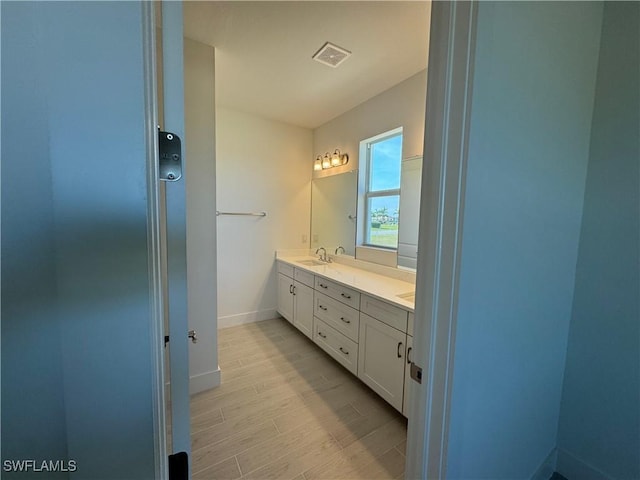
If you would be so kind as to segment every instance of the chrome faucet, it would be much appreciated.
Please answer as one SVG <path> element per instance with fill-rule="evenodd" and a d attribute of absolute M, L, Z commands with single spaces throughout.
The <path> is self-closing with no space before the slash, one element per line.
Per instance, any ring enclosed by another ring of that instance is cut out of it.
<path fill-rule="evenodd" d="M 339 246 L 335 249 L 335 254 L 336 256 L 339 255 L 339 254 L 340 249 L 343 254 L 346 252 L 344 248 L 345 247 Z"/>
<path fill-rule="evenodd" d="M 327 253 L 325 248 L 323 247 L 319 247 L 316 251 L 315 253 L 318 254 L 321 250 L 323 253 L 319 255 L 319 259 L 322 261 L 329 263 L 331 260 L 327 257 Z"/>

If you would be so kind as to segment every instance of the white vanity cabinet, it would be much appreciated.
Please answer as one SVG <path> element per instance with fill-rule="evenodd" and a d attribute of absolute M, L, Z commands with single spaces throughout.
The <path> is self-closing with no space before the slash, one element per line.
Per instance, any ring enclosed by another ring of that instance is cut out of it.
<path fill-rule="evenodd" d="M 358 377 L 366 384 L 400 412 L 403 408 L 403 402 L 405 371 L 406 341 L 406 332 L 398 330 L 379 320 L 361 312 L 360 317 L 359 351 L 358 366 Z"/>
<path fill-rule="evenodd" d="M 351 287 L 321 275 L 278 261 L 278 312 L 311 339 L 322 349 L 361 380 L 396 409 L 406 416 L 407 412 L 410 383 L 410 371 L 407 357 L 413 340 L 413 314 L 392 303 L 370 295 L 364 290 Z"/>
<path fill-rule="evenodd" d="M 309 338 L 313 338 L 313 290 L 312 286 L 314 281 L 312 274 L 294 268 L 289 265 L 279 262 L 278 267 L 278 302 L 277 309 L 280 314 Z"/>

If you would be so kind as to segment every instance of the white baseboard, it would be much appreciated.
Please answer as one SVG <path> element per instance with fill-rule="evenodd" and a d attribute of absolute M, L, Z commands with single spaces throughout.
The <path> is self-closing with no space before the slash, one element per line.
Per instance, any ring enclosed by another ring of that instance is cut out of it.
<path fill-rule="evenodd" d="M 557 460 L 556 471 L 570 480 L 611 480 L 611 478 L 602 472 L 563 449 L 559 448 L 557 450 Z"/>
<path fill-rule="evenodd" d="M 220 385 L 221 381 L 221 374 L 219 367 L 215 370 L 196 375 L 190 376 L 189 381 L 189 391 L 190 395 L 214 388 Z"/>
<path fill-rule="evenodd" d="M 276 318 L 280 316 L 275 309 L 268 309 L 264 310 L 256 311 L 220 317 L 218 319 L 218 329 L 225 328 L 250 323 Z"/>
<path fill-rule="evenodd" d="M 557 460 L 557 448 L 554 447 L 549 454 L 538 468 L 531 478 L 531 480 L 549 480 L 552 475 L 556 470 Z"/>

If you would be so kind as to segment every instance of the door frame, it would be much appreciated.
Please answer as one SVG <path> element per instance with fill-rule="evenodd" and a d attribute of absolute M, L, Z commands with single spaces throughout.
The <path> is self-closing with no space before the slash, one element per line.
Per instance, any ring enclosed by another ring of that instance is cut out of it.
<path fill-rule="evenodd" d="M 431 8 L 431 23 L 424 149 L 425 166 L 422 173 L 418 248 L 423 254 L 418 257 L 417 267 L 414 344 L 415 363 L 423 367 L 424 383 L 414 386 L 410 400 L 407 453 L 405 478 L 441 479 L 446 477 L 447 448 L 457 313 L 457 304 L 469 128 L 477 14 L 478 3 L 472 2 L 433 2 Z M 163 310 L 160 262 L 157 120 L 155 41 L 156 26 L 152 3 L 141 1 L 142 7 L 147 169 L 149 264 L 152 315 L 150 329 L 152 343 L 154 442 L 156 478 L 168 478 L 164 383 Z"/>
<path fill-rule="evenodd" d="M 168 478 L 168 458 L 166 428 L 165 365 L 164 338 L 164 303 L 163 298 L 160 226 L 159 169 L 158 160 L 159 156 L 157 127 L 158 123 L 156 46 L 156 26 L 153 2 L 141 2 L 143 42 L 143 67 L 147 188 L 147 219 L 148 261 L 150 296 L 150 335 L 152 359 L 152 401 L 154 433 L 154 460 L 155 478 L 162 479 Z"/>
<path fill-rule="evenodd" d="M 152 355 L 152 400 L 154 435 L 154 465 L 156 478 L 165 479 L 169 477 L 167 430 L 167 402 L 165 386 L 165 313 L 169 314 L 169 334 L 172 339 L 169 370 L 174 374 L 170 382 L 171 398 L 172 452 L 186 452 L 190 456 L 191 451 L 189 397 L 189 377 L 186 258 L 186 190 L 184 177 L 166 186 L 166 208 L 161 208 L 162 196 L 159 176 L 158 117 L 158 90 L 156 46 L 156 5 L 152 2 L 140 2 L 143 37 L 143 68 L 147 189 L 147 207 L 148 261 L 151 311 L 150 324 L 150 336 Z M 182 3 L 162 1 L 163 96 L 165 128 L 183 139 L 182 157 L 184 173 L 184 131 L 183 26 Z M 165 210 L 167 228 L 166 239 L 162 236 L 161 219 Z M 166 266 L 170 283 L 165 285 L 163 270 Z M 163 256 L 163 244 L 167 245 L 168 254 Z"/>
<path fill-rule="evenodd" d="M 420 254 L 417 261 L 414 345 L 415 363 L 423 367 L 422 384 L 414 384 L 410 398 L 407 451 L 405 479 L 446 479 L 448 435 L 454 360 L 460 263 L 470 115 L 478 4 L 474 1 L 466 2 L 432 2 L 424 147 L 424 166 L 422 174 L 418 250 Z"/>

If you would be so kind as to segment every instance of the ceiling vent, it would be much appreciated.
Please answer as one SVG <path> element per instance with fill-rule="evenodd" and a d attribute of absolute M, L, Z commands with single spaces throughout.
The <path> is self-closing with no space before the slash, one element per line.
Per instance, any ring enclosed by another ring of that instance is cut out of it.
<path fill-rule="evenodd" d="M 331 67 L 336 68 L 351 55 L 351 52 L 327 41 L 312 57 L 314 60 Z"/>

